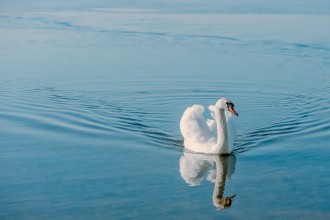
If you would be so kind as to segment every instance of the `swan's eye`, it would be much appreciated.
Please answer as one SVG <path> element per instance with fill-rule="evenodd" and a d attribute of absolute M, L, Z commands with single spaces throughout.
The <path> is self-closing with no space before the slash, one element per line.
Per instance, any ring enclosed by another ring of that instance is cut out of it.
<path fill-rule="evenodd" d="M 230 102 L 226 102 L 228 109 L 230 105 L 231 106 L 234 107 L 234 104 Z"/>

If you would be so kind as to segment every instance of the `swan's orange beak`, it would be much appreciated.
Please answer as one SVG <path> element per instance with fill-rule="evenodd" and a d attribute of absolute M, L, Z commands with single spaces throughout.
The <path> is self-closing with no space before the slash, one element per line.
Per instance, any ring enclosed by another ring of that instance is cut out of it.
<path fill-rule="evenodd" d="M 238 114 L 232 105 L 229 105 L 228 108 L 229 111 L 235 115 L 238 116 Z"/>

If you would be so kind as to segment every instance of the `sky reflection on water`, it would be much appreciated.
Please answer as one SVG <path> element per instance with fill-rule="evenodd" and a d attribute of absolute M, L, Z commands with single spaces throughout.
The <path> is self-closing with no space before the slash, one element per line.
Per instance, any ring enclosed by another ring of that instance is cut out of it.
<path fill-rule="evenodd" d="M 72 3 L 60 1 L 46 3 L 35 0 L 28 3 L 20 1 L 3 2 L 0 11 L 0 124 L 0 219 L 56 219 L 60 218 L 85 219 L 156 219 L 194 218 L 199 219 L 228 218 L 260 219 L 271 218 L 310 219 L 326 219 L 330 217 L 327 187 L 329 182 L 328 168 L 330 116 L 329 90 L 330 44 L 329 2 L 321 0 L 311 2 L 294 0 L 262 3 L 255 1 L 247 3 L 227 1 L 205 2 L 180 0 L 175 3 L 142 1 L 104 1 Z M 188 153 L 184 151 L 178 123 L 185 108 L 197 103 L 207 106 L 222 97 L 230 97 L 239 113 L 234 155 L 224 157 Z M 236 195 L 230 208 L 223 209 L 224 198 Z"/>

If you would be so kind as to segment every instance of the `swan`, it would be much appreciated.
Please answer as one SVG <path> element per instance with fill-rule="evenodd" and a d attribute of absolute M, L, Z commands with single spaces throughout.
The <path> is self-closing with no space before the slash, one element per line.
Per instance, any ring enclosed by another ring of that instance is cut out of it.
<path fill-rule="evenodd" d="M 222 98 L 217 101 L 215 105 L 211 105 L 208 107 L 210 111 L 211 115 L 213 119 L 205 120 L 203 113 L 205 109 L 202 105 L 198 105 L 196 104 L 192 106 L 187 108 L 184 112 L 180 121 L 180 130 L 182 135 L 184 139 L 184 147 L 192 151 L 197 153 L 214 154 L 230 154 L 233 149 L 233 144 L 235 137 L 235 126 L 232 118 L 232 114 L 238 116 L 238 114 L 234 108 L 233 102 L 227 98 Z"/>

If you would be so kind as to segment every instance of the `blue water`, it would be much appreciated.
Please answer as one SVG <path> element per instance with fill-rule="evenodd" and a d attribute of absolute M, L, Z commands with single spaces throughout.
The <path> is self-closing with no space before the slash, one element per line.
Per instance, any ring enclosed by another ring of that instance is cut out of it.
<path fill-rule="evenodd" d="M 37 0 L 27 1 L 0 1 L 0 212 L 0 219 L 221 219 L 330 219 L 328 187 L 329 183 L 330 123 L 329 79 L 330 59 L 330 6 L 328 1 L 249 1 L 177 1 L 173 4 L 169 1 L 91 1 L 47 3 Z M 213 105 L 220 97 L 230 97 L 240 115 L 236 121 L 238 131 L 233 156 L 190 154 L 184 151 L 179 123 L 183 110 L 194 104 Z M 214 197 L 224 198 L 236 194 L 230 207 L 219 207 L 214 204 Z"/>

